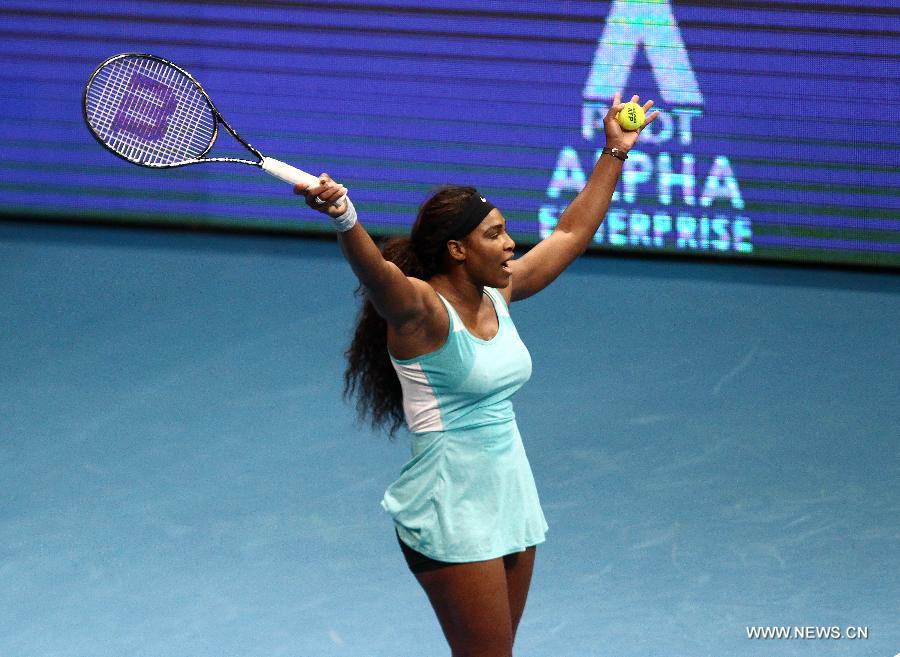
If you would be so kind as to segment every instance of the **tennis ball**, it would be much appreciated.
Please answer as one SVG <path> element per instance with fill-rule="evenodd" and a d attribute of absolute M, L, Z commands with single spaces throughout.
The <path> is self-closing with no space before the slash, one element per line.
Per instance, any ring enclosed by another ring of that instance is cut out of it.
<path fill-rule="evenodd" d="M 628 102 L 617 115 L 617 119 L 622 128 L 627 131 L 636 131 L 643 125 L 645 117 L 645 113 L 642 107 L 636 103 L 632 102 Z"/>

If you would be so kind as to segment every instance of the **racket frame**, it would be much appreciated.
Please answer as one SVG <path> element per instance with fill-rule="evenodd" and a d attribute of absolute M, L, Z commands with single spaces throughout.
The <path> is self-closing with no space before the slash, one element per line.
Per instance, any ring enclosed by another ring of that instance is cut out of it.
<path fill-rule="evenodd" d="M 265 156 L 237 133 L 221 114 L 209 95 L 193 75 L 170 60 L 152 54 L 131 52 L 115 55 L 100 63 L 91 74 L 84 88 L 82 96 L 82 111 L 85 122 L 94 138 L 106 149 L 122 159 L 139 166 L 158 169 L 175 168 L 199 163 L 214 162 L 234 163 L 254 166 L 291 185 L 302 184 L 308 188 L 316 186 L 319 182 L 318 177 L 273 158 Z M 118 60 L 129 58 L 141 58 L 155 61 L 174 69 L 186 77 L 201 95 L 212 113 L 213 124 L 212 135 L 207 145 L 199 155 L 182 161 L 167 163 L 158 163 L 142 162 L 127 156 L 113 149 L 95 130 L 88 117 L 88 93 L 95 78 L 105 67 Z M 229 157 L 205 157 L 215 143 L 219 133 L 218 127 L 219 123 L 242 145 L 258 158 L 258 161 Z M 343 204 L 347 197 L 345 195 L 329 204 L 337 207 Z"/>
<path fill-rule="evenodd" d="M 173 168 L 205 162 L 224 162 L 244 164 L 263 168 L 264 156 L 233 129 L 218 110 L 210 97 L 193 75 L 175 63 L 155 55 L 144 53 L 121 53 L 105 60 L 95 68 L 85 85 L 82 97 L 82 109 L 84 120 L 94 138 L 107 150 L 130 163 L 150 168 Z M 157 61 L 176 70 L 187 78 L 201 94 L 212 112 L 213 120 L 213 130 L 211 139 L 199 156 L 182 161 L 170 163 L 146 163 L 128 157 L 109 146 L 99 135 L 89 120 L 87 111 L 88 93 L 94 80 L 104 67 L 118 60 L 129 58 L 141 58 Z M 227 157 L 204 157 L 212 148 L 218 136 L 218 128 L 219 122 L 241 144 L 257 157 L 258 161 Z"/>

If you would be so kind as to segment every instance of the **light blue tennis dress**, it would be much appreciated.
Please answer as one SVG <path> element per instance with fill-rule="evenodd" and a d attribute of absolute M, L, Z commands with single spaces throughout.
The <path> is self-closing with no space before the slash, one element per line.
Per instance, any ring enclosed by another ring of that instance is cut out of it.
<path fill-rule="evenodd" d="M 530 378 L 532 366 L 530 354 L 518 335 L 502 295 L 494 288 L 483 288 L 493 304 L 499 323 L 498 333 L 489 341 L 471 335 L 450 303 L 439 294 L 451 318 L 448 340 L 437 351 L 407 360 L 390 358 L 401 382 L 406 423 L 411 433 L 411 460 L 404 465 L 397 480 L 388 488 L 380 505 L 392 516 L 400 539 L 415 550 L 437 561 L 464 562 L 487 560 L 523 550 L 544 541 L 548 526 L 542 511 L 534 479 L 515 420 L 511 397 Z"/>

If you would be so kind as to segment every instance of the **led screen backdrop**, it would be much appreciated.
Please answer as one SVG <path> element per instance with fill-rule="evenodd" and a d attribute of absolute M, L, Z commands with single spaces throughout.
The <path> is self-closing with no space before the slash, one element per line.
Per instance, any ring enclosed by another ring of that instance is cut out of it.
<path fill-rule="evenodd" d="M 584 183 L 603 144 L 601 118 L 616 89 L 654 99 L 663 114 L 632 151 L 607 218 L 593 247 L 887 266 L 900 266 L 900 134 L 895 116 L 900 106 L 900 9 L 893 0 L 821 2 L 615 0 L 611 2 L 487 2 L 471 0 L 379 2 L 107 1 L 95 3 L 7 0 L 2 5 L 0 137 L 3 152 L 0 214 L 116 221 L 171 222 L 321 231 L 330 229 L 282 183 L 248 166 L 211 165 L 156 172 L 131 166 L 98 147 L 81 121 L 80 90 L 97 63 L 118 52 L 149 52 L 175 61 L 198 77 L 228 121 L 262 152 L 313 172 L 327 171 L 348 186 L 367 228 L 379 235 L 408 230 L 418 205 L 440 183 L 474 184 L 505 213 L 513 237 L 527 245 L 550 232 L 565 206 Z M 224 134 L 215 152 L 236 156 L 233 140 Z"/>

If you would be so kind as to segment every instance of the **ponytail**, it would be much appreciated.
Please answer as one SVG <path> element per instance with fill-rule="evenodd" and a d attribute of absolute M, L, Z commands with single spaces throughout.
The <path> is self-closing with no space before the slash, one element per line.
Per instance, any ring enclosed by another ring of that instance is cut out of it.
<path fill-rule="evenodd" d="M 412 237 L 406 236 L 390 238 L 381 248 L 382 254 L 385 259 L 394 263 L 407 276 L 424 279 L 424 273 L 422 264 L 413 247 Z"/>

